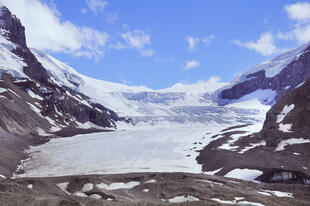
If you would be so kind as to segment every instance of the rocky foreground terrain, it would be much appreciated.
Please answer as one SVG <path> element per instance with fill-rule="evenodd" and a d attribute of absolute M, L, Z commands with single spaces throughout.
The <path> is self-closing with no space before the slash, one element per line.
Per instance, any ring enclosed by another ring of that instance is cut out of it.
<path fill-rule="evenodd" d="M 202 174 L 174 173 L 132 173 L 134 174 L 111 175 L 94 175 L 62 177 L 46 178 L 22 178 L 14 180 L 0 180 L 0 206 L 19 205 L 53 205 L 74 206 L 110 205 L 179 205 L 203 206 L 210 205 L 247 205 L 260 206 L 264 205 L 273 206 L 309 205 L 310 198 L 309 193 L 309 185 L 297 184 L 273 184 L 257 183 Z"/>

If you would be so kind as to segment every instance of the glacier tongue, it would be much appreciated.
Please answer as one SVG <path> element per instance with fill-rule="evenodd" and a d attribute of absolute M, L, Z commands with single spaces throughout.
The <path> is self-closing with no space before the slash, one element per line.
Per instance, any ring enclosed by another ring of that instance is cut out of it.
<path fill-rule="evenodd" d="M 117 122 L 118 131 L 74 136 L 69 138 L 57 138 L 43 145 L 31 147 L 28 151 L 33 159 L 26 162 L 24 167 L 25 173 L 20 176 L 50 176 L 65 175 L 140 172 L 186 172 L 201 173 L 201 166 L 195 161 L 199 151 L 215 139 L 211 138 L 228 127 L 249 123 L 257 125 L 257 129 L 249 132 L 258 132 L 262 125 L 269 106 L 262 105 L 257 94 L 250 98 L 245 98 L 240 102 L 224 106 L 219 106 L 212 101 L 212 92 L 215 88 L 197 90 L 197 87 L 180 85 L 162 90 L 153 90 L 148 88 L 123 85 L 94 79 L 80 74 L 70 67 L 49 56 L 33 50 L 38 59 L 49 72 L 57 84 L 69 87 L 91 97 L 93 101 L 100 103 L 124 116 L 130 117 L 134 124 L 127 124 L 123 122 Z"/>
<path fill-rule="evenodd" d="M 32 50 L 36 57 L 48 71 L 51 75 L 55 83 L 66 86 L 83 93 L 92 98 L 93 102 L 97 102 L 113 110 L 122 116 L 130 117 L 135 124 L 148 124 L 152 125 L 162 123 L 172 123 L 183 124 L 215 122 L 221 124 L 225 124 L 236 121 L 243 123 L 252 123 L 258 121 L 250 116 L 261 112 L 256 109 L 248 109 L 228 107 L 219 107 L 213 102 L 211 92 L 226 84 L 227 83 L 218 83 L 216 79 L 212 79 L 208 82 L 198 82 L 197 85 L 190 85 L 178 84 L 170 88 L 159 90 L 154 90 L 141 86 L 130 86 L 94 79 L 80 74 L 72 68 L 59 61 L 51 56 L 37 50 Z M 222 114 L 229 114 L 228 118 Z"/>

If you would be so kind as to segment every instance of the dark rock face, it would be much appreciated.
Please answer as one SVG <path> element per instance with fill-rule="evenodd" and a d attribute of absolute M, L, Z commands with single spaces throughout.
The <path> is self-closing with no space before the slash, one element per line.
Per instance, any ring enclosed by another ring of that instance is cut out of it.
<path fill-rule="evenodd" d="M 280 73 L 275 76 L 270 78 L 266 77 L 264 69 L 255 73 L 247 75 L 247 80 L 243 82 L 239 83 L 228 89 L 221 91 L 219 95 L 223 99 L 230 99 L 228 100 L 238 99 L 245 95 L 249 94 L 259 89 L 265 90 L 267 89 L 271 89 L 277 92 L 275 100 L 277 101 L 282 97 L 288 92 L 293 90 L 297 86 L 301 83 L 309 79 L 310 77 L 310 47 L 305 49 L 305 50 L 298 59 L 293 61 L 286 66 Z"/>
<path fill-rule="evenodd" d="M 267 145 L 271 146 L 275 146 L 281 141 L 285 139 L 292 138 L 299 138 L 310 139 L 309 135 L 310 133 L 310 79 L 300 87 L 289 93 L 275 104 L 267 113 L 263 128 L 260 134 L 267 140 Z M 294 107 L 285 117 L 282 122 L 282 124 L 291 124 L 292 126 L 289 132 L 284 132 L 279 129 L 279 122 L 277 122 L 277 117 L 282 113 L 284 106 L 294 105 Z"/>
<path fill-rule="evenodd" d="M 27 48 L 25 34 L 25 29 L 21 24 L 21 22 L 17 18 L 16 16 L 11 14 L 7 7 L 4 6 L 0 8 L 1 15 L 0 16 L 1 28 L 2 28 L 7 31 L 9 31 L 9 33 L 5 33 L 4 36 L 8 38 L 10 41 L 23 48 Z"/>
<path fill-rule="evenodd" d="M 14 43 L 16 47 L 12 52 L 23 59 L 27 66 L 23 68 L 24 73 L 31 79 L 29 79 L 13 83 L 12 87 L 14 87 L 26 96 L 28 96 L 28 91 L 32 91 L 36 95 L 40 96 L 43 100 L 39 102 L 42 108 L 40 115 L 47 116 L 64 127 L 77 127 L 76 121 L 83 123 L 90 122 L 96 125 L 104 127 L 116 127 L 115 122 L 123 119 L 118 117 L 116 113 L 99 104 L 91 102 L 89 97 L 83 94 L 66 87 L 62 87 L 53 82 L 47 70 L 38 61 L 35 56 L 27 46 L 25 35 L 25 30 L 20 21 L 5 7 L 1 7 L 0 23 L 0 28 L 3 30 L 2 35 L 10 41 Z M 11 77 L 11 81 L 14 82 L 14 77 Z M 63 113 L 59 116 L 57 112 Z M 49 127 L 39 127 L 44 129 Z"/>
<path fill-rule="evenodd" d="M 25 75 L 26 74 L 31 78 L 35 80 L 46 84 L 50 82 L 49 80 L 49 76 L 47 72 L 37 60 L 33 54 L 31 52 L 27 46 L 26 42 L 25 33 L 25 29 L 22 25 L 19 19 L 16 18 L 16 16 L 12 15 L 10 11 L 5 7 L 2 7 L 1 10 L 0 20 L 1 22 L 1 28 L 5 30 L 4 36 L 10 41 L 16 44 L 17 47 L 12 52 L 20 57 L 24 59 L 25 63 L 29 65 L 24 68 Z"/>

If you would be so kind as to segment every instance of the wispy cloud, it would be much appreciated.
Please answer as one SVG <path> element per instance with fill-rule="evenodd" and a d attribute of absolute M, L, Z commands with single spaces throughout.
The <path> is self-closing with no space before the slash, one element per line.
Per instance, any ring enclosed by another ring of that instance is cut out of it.
<path fill-rule="evenodd" d="M 191 52 L 193 52 L 196 48 L 197 43 L 201 40 L 200 39 L 192 36 L 187 36 L 185 39 L 185 40 L 188 44 L 188 50 Z"/>
<path fill-rule="evenodd" d="M 213 92 L 227 85 L 229 83 L 227 82 L 222 82 L 220 78 L 216 76 L 213 76 L 209 78 L 211 79 L 205 80 L 197 80 L 199 81 L 192 83 L 187 82 L 189 81 L 182 81 L 176 84 L 169 88 L 167 89 L 170 91 L 181 92 L 188 91 L 196 93 L 200 93 Z"/>
<path fill-rule="evenodd" d="M 151 48 L 147 48 L 147 46 L 151 44 L 151 38 L 149 34 L 145 31 L 141 30 L 135 30 L 131 31 L 127 31 L 126 33 L 121 34 L 121 36 L 125 43 L 125 45 L 123 45 L 123 48 L 129 48 L 137 50 L 141 55 L 142 56 L 151 56 L 155 53 L 154 52 Z"/>
<path fill-rule="evenodd" d="M 263 33 L 258 40 L 254 41 L 242 42 L 242 41 L 238 39 L 233 41 L 233 43 L 240 47 L 246 48 L 252 50 L 253 50 L 265 56 L 274 54 L 278 52 L 280 52 L 279 51 L 275 45 L 274 42 L 274 38 L 272 34 L 270 33 Z"/>
<path fill-rule="evenodd" d="M 117 13 L 107 13 L 106 16 L 106 21 L 111 24 L 112 24 L 119 20 L 119 17 Z"/>
<path fill-rule="evenodd" d="M 215 37 L 214 35 L 210 35 L 202 38 L 195 37 L 193 36 L 189 36 L 185 37 L 185 40 L 188 44 L 188 51 L 191 52 L 195 51 L 199 43 L 202 42 L 205 46 L 209 46 L 212 41 L 213 41 Z"/>
<path fill-rule="evenodd" d="M 189 60 L 191 61 L 187 61 L 184 68 L 182 69 L 185 70 L 190 70 L 194 68 L 201 66 L 200 65 L 199 61 L 195 60 Z"/>
<path fill-rule="evenodd" d="M 300 3 L 290 4 L 286 5 L 284 8 L 289 18 L 293 23 L 294 24 L 293 29 L 289 32 L 290 36 L 294 36 L 294 38 L 299 42 L 297 43 L 302 43 L 309 42 L 310 40 L 310 3 L 308 2 L 298 2 Z"/>
<path fill-rule="evenodd" d="M 211 35 L 207 36 L 203 38 L 202 37 L 202 42 L 206 45 L 204 46 L 209 46 L 212 41 L 214 40 L 215 36 L 214 35 Z"/>
<path fill-rule="evenodd" d="M 165 58 L 159 55 L 158 55 L 154 57 L 154 62 L 159 63 L 165 63 L 174 61 L 174 58 L 173 57 L 167 58 Z"/>
<path fill-rule="evenodd" d="M 99 0 L 86 0 L 86 3 L 89 9 L 90 10 L 96 14 L 103 12 L 104 12 L 105 9 L 108 4 L 107 1 Z"/>

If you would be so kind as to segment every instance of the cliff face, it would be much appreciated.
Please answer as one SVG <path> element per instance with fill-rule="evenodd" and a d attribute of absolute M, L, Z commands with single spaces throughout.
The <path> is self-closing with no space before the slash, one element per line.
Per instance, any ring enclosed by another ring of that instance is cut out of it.
<path fill-rule="evenodd" d="M 265 90 L 270 89 L 275 91 L 276 95 L 275 100 L 278 101 L 282 97 L 288 92 L 293 90 L 300 84 L 310 78 L 310 45 L 303 45 L 303 46 L 287 53 L 281 55 L 272 60 L 268 61 L 256 66 L 251 70 L 242 75 L 234 83 L 220 91 L 219 95 L 221 99 L 231 100 L 238 99 L 245 95 L 249 94 L 259 89 Z"/>

